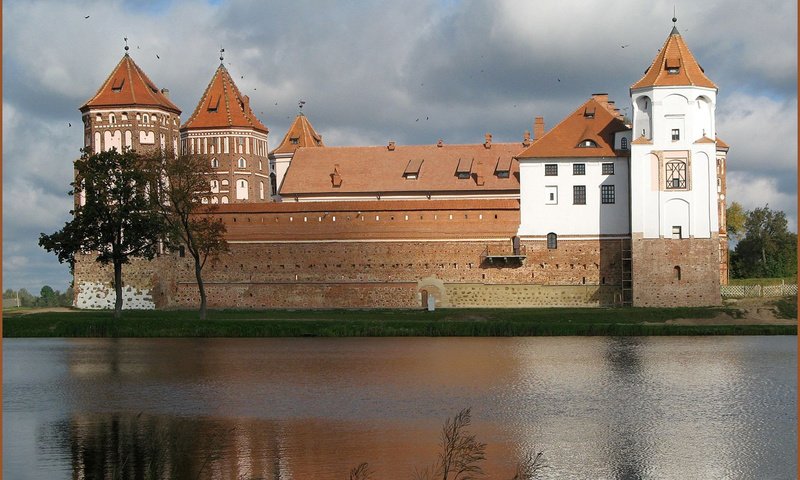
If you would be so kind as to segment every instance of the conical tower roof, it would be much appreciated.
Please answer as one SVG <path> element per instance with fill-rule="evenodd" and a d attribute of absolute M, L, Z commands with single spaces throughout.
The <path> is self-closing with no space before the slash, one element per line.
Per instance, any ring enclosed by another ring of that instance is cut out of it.
<path fill-rule="evenodd" d="M 224 65 L 220 64 L 207 87 L 192 115 L 181 128 L 181 130 L 192 129 L 237 128 L 250 128 L 267 134 L 268 129 L 253 113 L 249 104 L 249 97 L 241 94 Z"/>
<path fill-rule="evenodd" d="M 282 141 L 271 153 L 275 154 L 286 153 L 293 153 L 297 148 L 304 147 L 324 147 L 321 136 L 314 129 L 305 115 L 300 112 L 296 117 Z"/>
<path fill-rule="evenodd" d="M 90 108 L 107 107 L 144 106 L 159 107 L 177 114 L 181 113 L 180 109 L 163 94 L 126 52 L 123 57 L 94 96 L 79 109 L 83 112 Z"/>
<path fill-rule="evenodd" d="M 631 89 L 658 86 L 696 86 L 717 89 L 716 85 L 707 77 L 682 38 L 676 27 L 673 28 L 669 36 L 652 63 L 640 80 L 632 85 Z"/>

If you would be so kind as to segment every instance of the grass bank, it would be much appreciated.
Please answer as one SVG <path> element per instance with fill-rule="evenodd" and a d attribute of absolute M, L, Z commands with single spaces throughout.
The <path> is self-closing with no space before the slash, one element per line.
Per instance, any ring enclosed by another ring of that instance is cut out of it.
<path fill-rule="evenodd" d="M 750 325 L 733 322 L 729 324 L 674 325 L 666 322 L 679 319 L 712 319 L 725 308 L 631 308 L 619 309 L 597 308 L 551 308 L 547 309 L 451 309 L 428 312 L 416 310 L 210 310 L 206 321 L 199 321 L 195 311 L 125 311 L 121 320 L 115 320 L 109 311 L 51 312 L 18 314 L 4 313 L 3 336 L 8 338 L 19 337 L 285 337 L 318 336 L 322 337 L 385 336 L 545 336 L 580 335 L 796 335 L 797 325 Z"/>

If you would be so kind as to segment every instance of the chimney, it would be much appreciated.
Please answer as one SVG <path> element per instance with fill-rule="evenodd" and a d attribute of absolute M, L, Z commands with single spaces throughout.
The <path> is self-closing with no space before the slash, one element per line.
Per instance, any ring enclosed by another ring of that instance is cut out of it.
<path fill-rule="evenodd" d="M 525 131 L 523 140 L 522 145 L 526 147 L 530 146 L 531 142 L 531 135 L 530 131 Z"/>
<path fill-rule="evenodd" d="M 537 116 L 534 123 L 533 130 L 533 140 L 539 140 L 545 133 L 545 127 L 544 120 L 542 116 Z"/>
<path fill-rule="evenodd" d="M 249 112 L 250 111 L 249 102 L 249 96 L 245 95 L 243 96 L 244 110 L 245 112 Z"/>
<path fill-rule="evenodd" d="M 161 90 L 161 94 L 167 98 L 169 99 L 170 95 L 169 89 L 163 88 Z"/>
<path fill-rule="evenodd" d="M 485 140 L 484 147 L 488 149 L 492 148 L 491 147 L 492 138 L 492 134 L 490 133 L 486 133 L 485 136 Z"/>
<path fill-rule="evenodd" d="M 443 147 L 443 139 L 439 139 L 437 143 L 437 147 L 439 147 L 439 148 Z"/>
<path fill-rule="evenodd" d="M 336 188 L 340 187 L 342 183 L 342 179 L 339 170 L 339 164 L 335 164 L 333 173 L 330 175 L 331 177 L 332 186 Z"/>
<path fill-rule="evenodd" d="M 477 186 L 483 186 L 485 182 L 484 175 L 483 177 L 482 170 L 482 163 L 483 162 L 479 161 L 475 169 L 475 173 L 473 173 L 475 181 Z"/>
<path fill-rule="evenodd" d="M 389 141 L 387 147 L 387 148 L 389 151 L 393 151 L 395 150 L 396 142 L 394 141 Z"/>

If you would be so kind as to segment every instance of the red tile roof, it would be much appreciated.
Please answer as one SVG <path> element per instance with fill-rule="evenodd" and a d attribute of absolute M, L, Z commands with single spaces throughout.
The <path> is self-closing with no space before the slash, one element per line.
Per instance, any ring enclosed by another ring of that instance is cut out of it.
<path fill-rule="evenodd" d="M 718 137 L 716 137 L 716 144 L 719 149 L 729 149 L 729 145 L 721 139 Z"/>
<path fill-rule="evenodd" d="M 268 129 L 253 113 L 249 104 L 249 97 L 241 94 L 224 65 L 220 64 L 191 116 L 181 128 L 181 130 L 194 129 L 237 128 L 250 128 L 267 134 Z"/>
<path fill-rule="evenodd" d="M 702 68 L 697 62 L 675 27 L 671 33 L 648 69 L 640 80 L 632 85 L 631 89 L 635 89 L 656 86 L 698 86 L 716 89 L 717 87 L 705 74 Z M 677 70 L 677 73 L 668 73 L 670 69 Z"/>
<path fill-rule="evenodd" d="M 306 116 L 301 113 L 298 114 L 282 141 L 271 153 L 292 153 L 302 147 L 324 147 L 322 140 L 322 136 L 318 134 L 310 123 Z"/>
<path fill-rule="evenodd" d="M 120 107 L 135 106 L 158 107 L 179 115 L 182 111 L 164 95 L 146 75 L 130 56 L 126 53 L 94 96 L 79 109 L 83 112 L 90 108 L 107 107 Z"/>
<path fill-rule="evenodd" d="M 521 143 L 492 143 L 489 149 L 482 144 L 462 145 L 415 145 L 409 146 L 395 145 L 393 150 L 386 146 L 301 148 L 296 151 L 283 182 L 280 193 L 285 196 L 303 196 L 348 194 L 417 193 L 495 191 L 514 193 L 519 191 L 518 162 L 511 163 L 508 178 L 499 178 L 495 173 L 497 165 L 507 165 L 522 148 Z M 406 172 L 410 161 L 420 162 L 419 172 L 416 178 L 407 178 Z M 459 166 L 470 165 L 470 177 L 461 179 L 457 176 Z M 334 169 L 338 171 L 341 181 L 338 187 L 333 185 L 331 179 Z"/>
<path fill-rule="evenodd" d="M 614 150 L 614 133 L 629 130 L 620 116 L 608 103 L 607 98 L 603 95 L 596 95 L 583 104 L 523 152 L 517 155 L 517 158 L 585 157 L 611 157 L 625 154 Z M 586 141 L 594 142 L 596 146 L 586 147 L 581 145 Z"/>

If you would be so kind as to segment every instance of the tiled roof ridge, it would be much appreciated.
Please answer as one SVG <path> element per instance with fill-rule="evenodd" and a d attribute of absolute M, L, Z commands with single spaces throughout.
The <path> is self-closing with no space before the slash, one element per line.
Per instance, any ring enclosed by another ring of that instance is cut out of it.
<path fill-rule="evenodd" d="M 442 147 L 439 147 L 435 144 L 397 144 L 394 146 L 398 149 L 405 147 L 435 147 L 439 148 L 456 147 L 478 147 L 485 148 L 483 143 L 465 144 L 450 144 L 444 143 Z M 376 148 L 384 149 L 388 146 L 384 145 L 348 145 L 326 146 L 326 148 L 331 150 L 338 149 L 367 148 L 371 149 Z M 502 147 L 507 146 L 512 146 L 519 145 L 519 142 L 493 142 L 491 147 L 500 146 Z"/>

